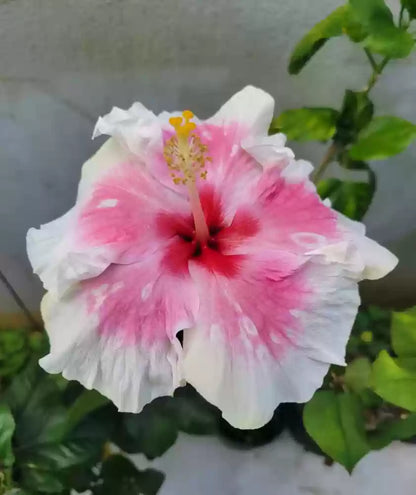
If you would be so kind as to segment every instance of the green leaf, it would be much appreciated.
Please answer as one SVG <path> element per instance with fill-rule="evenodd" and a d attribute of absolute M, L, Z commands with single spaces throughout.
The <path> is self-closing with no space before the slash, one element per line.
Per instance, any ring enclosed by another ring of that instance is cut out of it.
<path fill-rule="evenodd" d="M 15 377 L 5 395 L 7 401 L 15 414 L 16 424 L 14 439 L 16 450 L 20 453 L 16 460 L 16 468 L 20 474 L 22 486 L 30 491 L 45 493 L 61 493 L 71 480 L 67 472 L 80 466 L 91 467 L 99 461 L 104 443 L 110 438 L 113 429 L 114 413 L 108 422 L 104 413 L 112 412 L 98 406 L 103 404 L 103 399 L 93 395 L 81 394 L 68 412 L 63 402 L 64 390 L 52 375 L 46 375 L 35 363 L 31 364 Z M 88 404 L 87 397 L 91 399 Z"/>
<path fill-rule="evenodd" d="M 174 444 L 177 438 L 178 430 L 176 423 L 176 419 L 170 412 L 167 404 L 171 399 L 166 397 L 157 399 L 146 406 L 140 414 L 123 414 L 121 424 L 113 440 L 121 449 L 128 453 L 143 453 L 150 459 L 160 456 Z"/>
<path fill-rule="evenodd" d="M 397 117 L 389 116 L 375 118 L 359 135 L 358 140 L 350 149 L 350 155 L 353 159 L 360 160 L 381 160 L 400 153 L 406 149 L 416 137 L 416 125 L 406 120 Z"/>
<path fill-rule="evenodd" d="M 148 469 L 144 471 L 139 471 L 132 462 L 120 455 L 112 455 L 104 462 L 101 473 L 102 477 L 102 482 L 92 489 L 93 495 L 156 495 L 164 481 L 164 474 L 153 469 Z"/>
<path fill-rule="evenodd" d="M 382 401 L 382 399 L 373 392 L 370 387 L 372 368 L 370 361 L 367 357 L 359 357 L 347 365 L 344 377 L 345 383 L 349 390 L 358 396 L 365 407 L 371 408 L 379 406 Z"/>
<path fill-rule="evenodd" d="M 79 424 L 81 420 L 94 411 L 102 407 L 110 402 L 108 398 L 105 397 L 98 392 L 94 390 L 84 390 L 81 394 L 72 405 L 68 411 L 68 414 L 66 424 L 66 431 L 72 430 L 75 426 Z"/>
<path fill-rule="evenodd" d="M 341 6 L 334 11 L 327 17 L 312 28 L 297 44 L 291 56 L 288 69 L 290 74 L 298 74 L 301 70 L 311 58 L 325 43 L 329 38 L 340 36 L 343 34 L 344 19 L 348 12 L 348 6 Z"/>
<path fill-rule="evenodd" d="M 405 418 L 386 422 L 379 426 L 376 431 L 369 436 L 369 440 L 371 444 L 372 449 L 380 449 L 385 447 L 395 440 L 406 440 L 415 436 L 416 436 L 416 414 L 412 414 Z"/>
<path fill-rule="evenodd" d="M 61 494 L 64 488 L 64 485 L 60 479 L 58 473 L 51 470 L 46 470 L 29 463 L 21 468 L 21 481 L 22 487 L 30 493 Z"/>
<path fill-rule="evenodd" d="M 391 331 L 392 345 L 395 352 L 397 355 L 405 357 L 416 357 L 416 307 L 415 307 L 403 312 L 393 312 L 392 317 L 392 324 Z"/>
<path fill-rule="evenodd" d="M 374 193 L 374 187 L 371 183 L 342 181 L 338 179 L 331 178 L 319 181 L 317 188 L 318 193 L 322 199 L 329 198 L 333 208 L 354 220 L 361 220 L 368 209 L 371 203 Z"/>
<path fill-rule="evenodd" d="M 26 333 L 24 330 L 14 329 L 0 330 L 0 376 L 9 376 L 14 374 L 19 371 L 24 364 L 28 356 L 28 350 Z"/>
<path fill-rule="evenodd" d="M 363 25 L 359 22 L 351 15 L 350 8 L 348 11 L 348 15 L 345 17 L 343 30 L 349 37 L 352 42 L 358 43 L 362 41 L 366 38 L 368 34 Z"/>
<path fill-rule="evenodd" d="M 411 34 L 394 25 L 392 13 L 383 0 L 349 0 L 351 14 L 354 19 L 361 24 L 369 34 L 363 41 L 365 47 L 374 52 L 390 58 L 403 58 L 409 55 L 414 45 L 414 41 Z"/>
<path fill-rule="evenodd" d="M 8 468 L 12 466 L 14 462 L 14 457 L 12 447 L 12 439 L 15 429 L 15 422 L 12 414 L 9 407 L 4 404 L 0 404 L 0 468 Z"/>
<path fill-rule="evenodd" d="M 48 350 L 49 345 L 46 333 L 38 331 L 34 332 L 31 332 L 29 336 L 29 344 L 31 351 L 37 355 L 42 356 L 46 354 Z"/>
<path fill-rule="evenodd" d="M 32 392 L 43 373 L 35 360 L 31 360 L 25 368 L 17 375 L 13 379 L 4 396 L 5 401 L 10 407 L 14 415 L 20 414 L 20 411 L 25 405 Z"/>
<path fill-rule="evenodd" d="M 7 356 L 16 352 L 20 351 L 24 349 L 26 344 L 26 339 L 25 332 L 21 330 L 15 329 L 0 330 L 0 357 Z"/>
<path fill-rule="evenodd" d="M 361 357 L 356 359 L 349 364 L 346 369 L 344 378 L 345 382 L 349 389 L 357 394 L 359 394 L 369 387 L 370 383 L 371 371 L 371 364 L 368 358 L 364 357 Z"/>
<path fill-rule="evenodd" d="M 305 405 L 303 418 L 305 427 L 308 433 L 325 453 L 341 464 L 350 472 L 356 464 L 370 449 L 366 436 L 362 407 L 358 398 L 349 392 L 340 394 L 327 390 L 317 391 L 312 400 Z"/>
<path fill-rule="evenodd" d="M 373 116 L 374 110 L 374 106 L 372 102 L 369 98 L 367 92 L 357 92 L 350 90 L 346 90 L 340 114 L 336 124 L 336 132 L 334 140 L 344 145 L 348 144 L 354 141 L 361 130 L 369 124 Z"/>
<path fill-rule="evenodd" d="M 406 9 L 408 12 L 411 19 L 415 19 L 416 17 L 416 0 L 401 0 L 401 5 L 406 8 Z"/>
<path fill-rule="evenodd" d="M 170 411 L 175 419 L 177 427 L 182 431 L 191 434 L 203 435 L 206 434 L 213 434 L 217 431 L 221 415 L 218 410 L 204 399 L 193 389 L 189 386 L 178 388 L 175 392 L 174 398 L 167 403 L 167 410 Z"/>
<path fill-rule="evenodd" d="M 385 351 L 381 351 L 373 366 L 372 379 L 372 385 L 375 392 L 385 400 L 410 411 L 416 411 L 416 358 L 403 358 L 394 359 Z"/>
<path fill-rule="evenodd" d="M 272 121 L 271 128 L 272 132 L 283 132 L 292 140 L 303 141 L 314 140 L 325 141 L 331 138 L 335 132 L 335 127 L 338 116 L 338 112 L 330 108 L 305 108 L 289 110 L 280 114 L 280 116 Z"/>

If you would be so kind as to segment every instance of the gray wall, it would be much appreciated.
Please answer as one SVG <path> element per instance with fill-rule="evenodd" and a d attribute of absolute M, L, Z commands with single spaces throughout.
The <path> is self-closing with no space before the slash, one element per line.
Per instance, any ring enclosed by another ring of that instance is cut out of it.
<path fill-rule="evenodd" d="M 81 164 L 101 143 L 89 140 L 97 116 L 106 112 L 114 105 L 125 107 L 138 99 L 154 110 L 191 108 L 202 117 L 210 115 L 230 95 L 247 83 L 260 86 L 275 96 L 279 109 L 308 105 L 339 105 L 345 88 L 361 88 L 370 74 L 363 52 L 343 39 L 337 39 L 326 46 L 299 77 L 290 77 L 285 69 L 291 49 L 307 29 L 344 1 L 340 0 L 146 0 L 0 0 L 0 223 L 1 227 L 0 264 L 30 306 L 36 307 L 41 292 L 39 285 L 31 275 L 25 255 L 24 237 L 28 228 L 48 221 L 65 212 L 73 203 Z M 416 279 L 415 242 L 416 146 L 390 161 L 373 164 L 379 178 L 379 190 L 365 221 L 372 236 L 390 245 L 402 257 L 401 266 L 385 283 L 373 285 L 368 297 L 395 301 L 415 294 Z M 392 63 L 374 94 L 380 113 L 393 112 L 416 122 L 416 58 Z M 323 147 L 314 144 L 297 147 L 298 155 L 316 162 L 322 157 Z M 12 304 L 2 296 L 0 287 L 0 310 Z M 399 1 L 390 2 L 396 12 Z"/>

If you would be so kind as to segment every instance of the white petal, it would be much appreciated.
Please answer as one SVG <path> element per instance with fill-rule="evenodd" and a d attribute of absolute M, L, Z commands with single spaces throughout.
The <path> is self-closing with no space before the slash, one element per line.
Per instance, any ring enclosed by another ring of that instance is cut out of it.
<path fill-rule="evenodd" d="M 351 272 L 342 265 L 336 262 L 329 263 L 326 258 L 313 258 L 308 266 L 309 289 L 313 295 L 311 305 L 305 310 L 296 311 L 296 317 L 300 324 L 305 330 L 296 342 L 296 348 L 312 359 L 333 364 L 345 365 L 345 350 L 358 309 L 360 302 L 357 281 L 354 272 Z"/>
<path fill-rule="evenodd" d="M 309 162 L 305 160 L 291 160 L 284 170 L 282 172 L 282 176 L 287 182 L 292 183 L 296 183 L 305 181 L 313 170 L 313 165 Z M 310 190 L 315 189 L 314 185 L 308 181 L 309 182 L 305 182 L 305 186 L 309 187 Z"/>
<path fill-rule="evenodd" d="M 363 278 L 365 279 L 374 280 L 382 278 L 394 269 L 398 263 L 398 258 L 388 250 L 374 241 L 364 236 L 357 236 L 355 239 L 356 246 L 358 251 L 361 255 L 365 265 L 365 268 L 363 272 Z"/>
<path fill-rule="evenodd" d="M 98 119 L 93 134 L 93 138 L 103 134 L 109 135 L 114 137 L 130 151 L 138 156 L 143 156 L 160 145 L 162 136 L 160 123 L 156 115 L 140 103 L 136 102 L 126 111 L 115 106 L 110 113 Z"/>
<path fill-rule="evenodd" d="M 240 429 L 255 429 L 264 426 L 272 417 L 275 409 L 281 402 L 303 402 L 309 400 L 315 391 L 320 386 L 330 364 L 307 358 L 303 353 L 296 350 L 288 352 L 281 362 L 277 362 L 266 351 L 260 356 L 249 352 L 245 355 L 232 354 L 219 333 L 227 331 L 222 327 L 216 337 L 207 335 L 198 328 L 186 330 L 184 337 L 184 351 L 185 355 L 184 370 L 186 380 L 193 385 L 204 398 L 220 408 L 224 418 L 233 426 Z"/>
<path fill-rule="evenodd" d="M 361 222 L 353 220 L 338 212 L 336 212 L 339 224 L 344 230 L 353 232 L 357 234 L 364 235 L 365 235 L 366 231 L 366 229 L 365 225 Z"/>
<path fill-rule="evenodd" d="M 293 152 L 290 148 L 285 147 L 286 137 L 284 134 L 277 134 L 270 136 L 251 136 L 243 140 L 241 144 L 242 148 L 246 151 L 259 163 L 266 168 L 268 167 L 275 166 L 282 168 L 286 167 L 295 156 Z"/>
<path fill-rule="evenodd" d="M 40 278 L 45 289 L 58 294 L 64 293 L 74 282 L 96 276 L 104 270 L 110 263 L 105 254 L 105 249 L 97 248 L 81 251 L 72 250 L 73 225 L 76 217 L 76 209 L 74 207 L 62 217 L 43 225 L 39 229 L 29 228 L 26 239 L 28 256 L 34 271 Z"/>
<path fill-rule="evenodd" d="M 344 231 L 346 237 L 349 241 L 354 249 L 350 250 L 351 256 L 360 257 L 363 268 L 361 278 L 366 279 L 375 280 L 383 277 L 393 270 L 396 266 L 398 262 L 398 258 L 388 250 L 376 242 L 365 236 L 365 227 L 362 223 L 353 221 L 340 214 L 338 216 L 339 224 Z"/>
<path fill-rule="evenodd" d="M 274 100 L 271 95 L 260 89 L 252 86 L 247 86 L 232 96 L 220 109 L 215 115 L 208 119 L 208 123 L 220 125 L 235 123 L 241 124 L 250 134 L 257 135 L 267 135 L 270 124 L 273 116 L 274 106 Z"/>

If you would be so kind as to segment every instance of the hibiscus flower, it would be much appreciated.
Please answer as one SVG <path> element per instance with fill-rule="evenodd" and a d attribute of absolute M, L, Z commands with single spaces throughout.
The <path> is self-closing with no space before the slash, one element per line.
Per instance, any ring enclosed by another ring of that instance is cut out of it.
<path fill-rule="evenodd" d="M 112 136 L 84 166 L 75 206 L 61 218 L 28 232 L 27 247 L 32 265 L 48 292 L 42 302 L 42 314 L 50 340 L 50 353 L 39 361 L 44 369 L 81 382 L 86 388 L 94 388 L 110 398 L 121 411 L 137 413 L 155 397 L 172 394 L 177 387 L 189 383 L 210 402 L 218 407 L 227 421 L 237 428 L 257 428 L 269 421 L 280 402 L 307 402 L 320 385 L 331 363 L 343 365 L 347 341 L 359 306 L 358 282 L 364 278 L 377 279 L 391 271 L 398 261 L 394 255 L 365 236 L 365 226 L 347 219 L 322 202 L 308 177 L 313 167 L 307 162 L 295 159 L 282 134 L 267 136 L 274 109 L 274 98 L 260 89 L 248 86 L 233 96 L 213 117 L 201 122 L 189 112 L 156 115 L 137 102 L 127 111 L 116 108 L 98 120 L 94 134 Z"/>

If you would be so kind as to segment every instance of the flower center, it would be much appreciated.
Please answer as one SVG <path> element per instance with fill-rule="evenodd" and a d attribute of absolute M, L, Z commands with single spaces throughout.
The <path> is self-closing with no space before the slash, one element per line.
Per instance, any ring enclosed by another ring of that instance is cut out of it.
<path fill-rule="evenodd" d="M 195 258 L 201 256 L 203 252 L 206 248 L 216 251 L 220 253 L 221 252 L 219 240 L 215 237 L 221 232 L 222 228 L 217 226 L 211 227 L 211 225 L 208 229 L 208 238 L 201 242 L 196 236 L 196 232 L 194 233 L 179 231 L 178 236 L 184 241 L 188 243 L 192 246 L 191 257 Z"/>
<path fill-rule="evenodd" d="M 175 134 L 166 143 L 164 149 L 164 157 L 171 172 L 171 176 L 174 184 L 182 184 L 187 186 L 192 214 L 193 214 L 195 227 L 195 238 L 201 244 L 206 243 L 210 236 L 209 231 L 203 211 L 196 183 L 198 177 L 202 179 L 206 179 L 207 171 L 205 170 L 206 162 L 211 161 L 210 157 L 206 156 L 207 146 L 201 142 L 200 138 L 194 131 L 196 127 L 195 123 L 190 121 L 193 117 L 193 112 L 186 110 L 182 113 L 182 117 L 172 117 L 169 121 L 175 130 Z"/>

